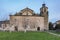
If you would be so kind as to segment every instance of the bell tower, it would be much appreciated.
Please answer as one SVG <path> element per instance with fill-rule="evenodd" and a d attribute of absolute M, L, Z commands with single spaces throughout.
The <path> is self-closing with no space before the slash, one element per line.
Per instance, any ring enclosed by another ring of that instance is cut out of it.
<path fill-rule="evenodd" d="M 48 7 L 46 7 L 45 3 L 41 5 L 43 6 L 40 8 L 40 16 L 44 17 L 44 30 L 48 30 L 49 29 L 48 24 Z"/>

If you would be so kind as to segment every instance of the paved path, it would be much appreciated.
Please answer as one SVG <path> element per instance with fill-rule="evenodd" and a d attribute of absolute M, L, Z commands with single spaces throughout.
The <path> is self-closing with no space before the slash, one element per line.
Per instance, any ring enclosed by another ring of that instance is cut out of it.
<path fill-rule="evenodd" d="M 50 32 L 46 32 L 53 35 L 58 36 L 60 37 L 60 35 L 58 34 L 57 34 Z"/>

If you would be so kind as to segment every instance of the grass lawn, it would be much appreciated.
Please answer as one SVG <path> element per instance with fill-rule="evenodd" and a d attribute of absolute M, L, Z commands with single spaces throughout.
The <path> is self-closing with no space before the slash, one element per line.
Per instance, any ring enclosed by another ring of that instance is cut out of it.
<path fill-rule="evenodd" d="M 12 33 L 8 32 L 0 32 L 0 40 L 60 40 L 60 37 L 49 34 L 45 32 L 25 32 L 27 33 L 21 32 L 10 32 Z"/>
<path fill-rule="evenodd" d="M 52 30 L 49 31 L 56 34 L 60 34 L 60 31 Z"/>

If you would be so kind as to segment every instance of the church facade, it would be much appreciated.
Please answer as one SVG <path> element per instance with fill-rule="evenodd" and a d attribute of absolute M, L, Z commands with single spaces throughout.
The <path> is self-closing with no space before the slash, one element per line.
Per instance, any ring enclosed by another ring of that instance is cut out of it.
<path fill-rule="evenodd" d="M 48 23 L 48 6 L 47 8 L 45 4 L 42 4 L 42 7 L 40 8 L 40 12 L 41 13 L 37 14 L 31 9 L 27 7 L 28 8 L 23 9 L 19 12 L 14 15 L 10 15 L 10 26 L 14 26 L 15 31 L 25 31 L 23 30 L 31 31 L 40 31 L 49 30 Z"/>

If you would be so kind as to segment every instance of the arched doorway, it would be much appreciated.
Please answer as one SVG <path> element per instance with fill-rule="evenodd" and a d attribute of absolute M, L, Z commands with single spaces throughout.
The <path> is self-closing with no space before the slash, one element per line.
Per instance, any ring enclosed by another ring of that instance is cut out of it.
<path fill-rule="evenodd" d="M 40 31 L 40 27 L 37 27 L 37 31 Z"/>
<path fill-rule="evenodd" d="M 15 27 L 15 31 L 18 31 L 18 27 L 16 25 Z"/>

